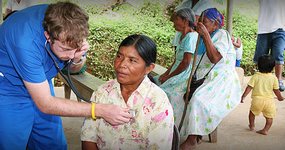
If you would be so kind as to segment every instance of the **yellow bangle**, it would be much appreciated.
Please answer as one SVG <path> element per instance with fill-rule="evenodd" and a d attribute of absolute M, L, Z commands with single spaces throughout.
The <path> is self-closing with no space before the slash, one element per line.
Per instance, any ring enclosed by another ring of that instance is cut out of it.
<path fill-rule="evenodd" d="M 96 103 L 92 102 L 91 105 L 91 118 L 95 120 L 96 120 L 95 111 L 95 107 Z"/>

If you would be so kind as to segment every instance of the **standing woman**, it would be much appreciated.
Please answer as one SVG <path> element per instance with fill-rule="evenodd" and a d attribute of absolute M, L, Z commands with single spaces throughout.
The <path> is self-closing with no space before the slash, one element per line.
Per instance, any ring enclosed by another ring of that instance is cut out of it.
<path fill-rule="evenodd" d="M 238 76 L 235 70 L 235 63 L 236 57 L 234 48 L 231 41 L 231 37 L 227 31 L 222 29 L 223 23 L 223 15 L 215 8 L 211 8 L 204 11 L 204 15 L 203 22 L 199 22 L 197 25 L 197 31 L 201 37 L 201 40 L 198 48 L 201 61 L 197 69 L 197 79 L 203 78 L 208 71 L 213 67 L 203 84 L 194 92 L 187 109 L 186 117 L 180 134 L 187 137 L 186 141 L 182 143 L 181 148 L 183 150 L 195 149 L 199 135 L 207 135 L 215 130 L 224 117 L 228 114 L 239 104 L 241 95 L 241 88 Z"/>
<path fill-rule="evenodd" d="M 187 87 L 187 81 L 191 71 L 192 65 L 190 64 L 193 54 L 195 50 L 198 34 L 198 33 L 194 31 L 195 13 L 189 8 L 183 8 L 178 11 L 173 21 L 175 30 L 180 32 L 178 36 L 180 40 L 176 43 L 177 45 L 175 53 L 176 53 L 175 60 L 165 73 L 160 76 L 153 77 L 156 82 L 166 93 L 173 107 L 174 111 L 174 117 L 176 126 L 179 126 L 180 120 L 183 112 L 184 104 L 183 95 L 185 94 Z"/>

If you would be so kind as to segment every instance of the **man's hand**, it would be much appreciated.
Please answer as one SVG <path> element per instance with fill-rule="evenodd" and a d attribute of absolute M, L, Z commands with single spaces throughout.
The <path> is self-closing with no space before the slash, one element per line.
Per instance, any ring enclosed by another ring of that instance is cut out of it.
<path fill-rule="evenodd" d="M 90 46 L 89 45 L 89 44 L 85 38 L 82 44 L 82 47 L 77 50 L 74 55 L 74 58 L 72 60 L 73 62 L 78 63 L 84 54 L 85 56 L 87 52 L 88 51 Z"/>
<path fill-rule="evenodd" d="M 121 124 L 128 123 L 132 117 L 132 116 L 129 112 L 129 108 L 123 108 L 119 106 L 110 104 L 96 104 L 96 106 L 95 113 L 96 117 L 101 117 L 106 121 L 112 125 L 119 125 Z"/>

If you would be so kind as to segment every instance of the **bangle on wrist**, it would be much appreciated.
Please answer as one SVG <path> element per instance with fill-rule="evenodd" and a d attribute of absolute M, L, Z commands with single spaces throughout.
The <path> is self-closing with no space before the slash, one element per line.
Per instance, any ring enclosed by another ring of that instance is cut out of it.
<path fill-rule="evenodd" d="M 94 120 L 96 120 L 95 109 L 96 103 L 92 102 L 91 105 L 91 118 Z"/>

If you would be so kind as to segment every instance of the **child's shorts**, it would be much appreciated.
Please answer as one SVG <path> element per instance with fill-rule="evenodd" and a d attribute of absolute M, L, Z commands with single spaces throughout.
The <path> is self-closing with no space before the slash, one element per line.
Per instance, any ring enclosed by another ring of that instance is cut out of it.
<path fill-rule="evenodd" d="M 254 98 L 251 103 L 251 107 L 250 109 L 252 113 L 256 116 L 257 116 L 262 112 L 264 117 L 269 118 L 274 118 L 276 115 L 276 106 L 274 100 L 275 99 L 266 99 L 258 98 Z"/>

